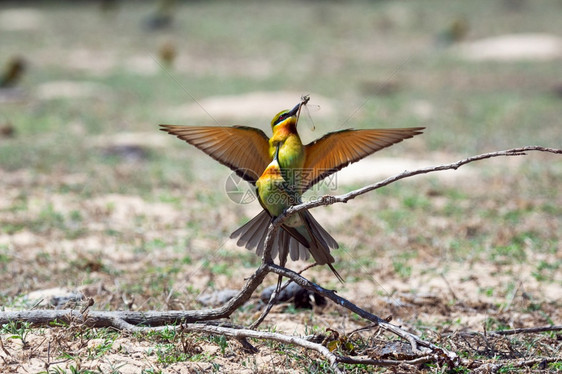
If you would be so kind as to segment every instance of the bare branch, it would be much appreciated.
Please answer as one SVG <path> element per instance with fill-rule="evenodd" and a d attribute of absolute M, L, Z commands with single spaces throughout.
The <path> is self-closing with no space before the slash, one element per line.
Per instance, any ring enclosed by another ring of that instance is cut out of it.
<path fill-rule="evenodd" d="M 338 356 L 338 362 L 352 364 L 360 364 L 378 366 L 386 366 L 409 365 L 419 365 L 424 363 L 436 361 L 433 356 L 423 356 L 415 359 L 409 360 L 386 360 L 382 359 L 380 360 L 367 358 L 355 357 L 342 356 Z"/>
<path fill-rule="evenodd" d="M 562 149 L 549 148 L 540 146 L 527 146 L 525 147 L 515 148 L 502 151 L 492 152 L 469 157 L 453 163 L 423 168 L 411 171 L 406 171 L 373 184 L 361 188 L 342 195 L 334 196 L 327 195 L 315 200 L 290 207 L 273 222 L 277 226 L 284 222 L 285 217 L 302 210 L 310 209 L 321 206 L 331 205 L 337 203 L 345 203 L 359 196 L 406 178 L 422 174 L 427 174 L 433 172 L 449 170 L 455 170 L 462 166 L 472 162 L 502 156 L 515 156 L 526 155 L 526 152 L 537 151 L 558 154 L 562 154 Z"/>
<path fill-rule="evenodd" d="M 304 348 L 313 350 L 319 353 L 326 358 L 332 367 L 336 372 L 341 373 L 337 367 L 337 357 L 325 347 L 320 344 L 311 342 L 305 339 L 299 337 L 286 335 L 277 333 L 265 332 L 243 329 L 233 329 L 214 326 L 209 326 L 198 324 L 189 324 L 184 326 L 185 330 L 189 331 L 205 333 L 209 333 L 217 335 L 223 335 L 235 338 L 251 338 L 273 340 L 281 343 L 298 345 Z"/>
<path fill-rule="evenodd" d="M 521 328 L 509 330 L 500 330 L 496 331 L 488 332 L 488 335 L 510 335 L 530 333 L 535 333 L 555 331 L 562 331 L 562 325 L 552 325 L 550 326 L 539 327 L 527 328 Z"/>
<path fill-rule="evenodd" d="M 291 270 L 273 264 L 268 266 L 268 270 L 277 274 L 282 275 L 290 279 L 297 284 L 304 288 L 317 293 L 328 298 L 338 305 L 343 307 L 374 323 L 379 324 L 386 321 L 381 318 L 366 311 L 358 307 L 346 299 L 337 295 L 335 291 L 326 289 L 310 281 Z"/>
<path fill-rule="evenodd" d="M 334 291 L 326 289 L 313 283 L 296 273 L 288 269 L 273 264 L 268 266 L 270 271 L 284 276 L 306 289 L 319 294 L 328 298 L 338 305 L 343 307 L 376 324 L 380 327 L 395 334 L 396 335 L 405 339 L 411 344 L 413 352 L 423 354 L 437 353 L 442 359 L 457 364 L 459 360 L 458 356 L 454 353 L 439 347 L 429 342 L 422 340 L 416 335 L 410 333 L 397 326 L 390 323 L 383 319 L 360 308 L 346 299 L 337 295 Z M 426 347 L 421 349 L 417 346 Z"/>

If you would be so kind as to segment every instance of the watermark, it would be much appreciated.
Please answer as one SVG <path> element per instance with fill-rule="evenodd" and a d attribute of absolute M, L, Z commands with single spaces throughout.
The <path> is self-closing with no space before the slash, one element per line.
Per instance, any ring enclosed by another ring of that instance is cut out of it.
<path fill-rule="evenodd" d="M 225 191 L 230 200 L 237 204 L 249 204 L 256 200 L 257 200 L 257 192 L 255 187 L 245 180 L 238 174 L 236 172 L 232 172 L 227 178 L 225 182 Z M 255 174 L 250 170 L 240 170 L 239 173 L 245 175 L 250 175 Z"/>
<path fill-rule="evenodd" d="M 269 192 L 267 203 L 276 204 L 282 204 L 288 206 L 317 199 L 332 191 L 338 190 L 337 176 L 333 170 L 325 169 L 310 169 L 291 169 L 282 171 L 283 178 L 287 183 L 287 187 L 300 191 L 307 187 L 311 181 L 316 182 L 307 190 L 307 194 L 303 197 L 297 196 L 288 189 L 283 191 Z M 258 199 L 256 187 L 251 184 L 242 178 L 241 175 L 248 175 L 255 179 L 251 170 L 242 169 L 237 172 L 232 172 L 227 178 L 225 182 L 225 191 L 230 200 L 237 204 L 250 204 Z M 272 190 L 277 187 L 271 186 Z M 322 178 L 323 175 L 327 175 L 326 177 Z"/>

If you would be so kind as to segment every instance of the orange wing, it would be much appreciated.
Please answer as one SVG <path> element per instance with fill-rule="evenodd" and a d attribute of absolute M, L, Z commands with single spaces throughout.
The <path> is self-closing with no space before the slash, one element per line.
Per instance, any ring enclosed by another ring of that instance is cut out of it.
<path fill-rule="evenodd" d="M 230 127 L 208 126 L 190 126 L 160 125 L 162 131 L 165 131 L 195 146 L 222 164 L 227 166 L 237 173 L 238 176 L 251 183 L 254 184 L 270 162 L 268 137 L 263 131 L 252 127 L 236 126 Z"/>
<path fill-rule="evenodd" d="M 315 141 L 305 146 L 305 154 L 306 156 L 304 168 L 308 170 L 314 170 L 313 172 L 304 174 L 304 179 L 300 185 L 304 187 L 303 191 L 305 191 L 313 185 L 323 179 L 346 166 L 363 158 L 377 151 L 406 139 L 422 133 L 423 127 L 415 127 L 411 128 L 387 129 L 370 129 L 360 130 L 348 129 L 330 133 Z"/>

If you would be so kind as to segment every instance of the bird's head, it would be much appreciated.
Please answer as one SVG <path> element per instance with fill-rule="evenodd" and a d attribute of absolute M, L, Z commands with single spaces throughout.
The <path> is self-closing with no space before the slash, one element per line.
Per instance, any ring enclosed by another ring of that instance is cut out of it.
<path fill-rule="evenodd" d="M 296 126 L 300 109 L 303 102 L 298 103 L 293 109 L 289 110 L 284 110 L 275 115 L 271 122 L 272 129 L 275 129 L 276 126 L 282 125 L 286 125 L 291 123 Z"/>

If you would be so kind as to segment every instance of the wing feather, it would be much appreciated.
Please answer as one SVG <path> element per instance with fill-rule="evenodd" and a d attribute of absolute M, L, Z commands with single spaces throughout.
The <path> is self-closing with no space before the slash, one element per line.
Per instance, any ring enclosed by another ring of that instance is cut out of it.
<path fill-rule="evenodd" d="M 301 185 L 305 186 L 303 191 L 305 191 L 313 185 L 323 179 L 346 166 L 363 158 L 379 150 L 402 141 L 403 140 L 422 133 L 423 127 L 415 127 L 411 128 L 387 129 L 366 129 L 362 130 L 348 129 L 330 133 L 315 141 L 305 146 L 305 155 L 306 155 L 304 168 L 310 170 L 314 170 L 314 172 L 309 174 Z"/>
<path fill-rule="evenodd" d="M 227 127 L 213 126 L 190 126 L 160 125 L 161 130 L 173 135 L 193 145 L 207 154 L 222 164 L 227 166 L 237 173 L 241 178 L 254 184 L 270 162 L 268 138 L 264 132 L 256 128 L 240 126 Z"/>

